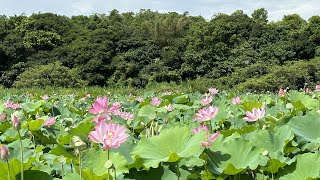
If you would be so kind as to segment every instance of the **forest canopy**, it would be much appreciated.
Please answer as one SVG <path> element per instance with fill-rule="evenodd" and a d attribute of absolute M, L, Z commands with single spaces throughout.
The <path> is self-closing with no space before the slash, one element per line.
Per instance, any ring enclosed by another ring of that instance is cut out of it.
<path fill-rule="evenodd" d="M 267 83 L 278 83 L 275 85 L 297 88 L 302 88 L 305 83 L 318 83 L 320 79 L 319 59 L 320 53 L 320 16 L 313 16 L 306 21 L 297 14 L 285 15 L 282 20 L 275 22 L 268 22 L 268 12 L 262 8 L 256 10 L 249 16 L 239 9 L 231 14 L 215 14 L 209 21 L 200 16 L 191 16 L 186 12 L 182 14 L 173 12 L 161 13 L 148 10 L 141 10 L 137 13 L 130 12 L 120 13 L 116 10 L 112 10 L 109 14 L 96 14 L 88 16 L 74 16 L 70 17 L 49 13 L 39 13 L 30 15 L 0 16 L 0 84 L 6 87 L 23 87 L 24 79 L 28 80 L 40 77 L 36 68 L 47 69 L 54 64 L 59 64 L 59 68 L 64 69 L 69 75 L 64 78 L 72 77 L 72 83 L 68 83 L 68 87 L 73 84 L 95 86 L 112 86 L 119 85 L 126 86 L 143 87 L 152 82 L 180 82 L 202 78 L 210 80 L 218 86 L 223 86 L 227 88 L 237 87 L 246 88 L 258 87 L 262 89 L 273 90 L 274 86 Z M 53 83 L 60 86 L 66 83 Z M 301 77 L 304 72 L 308 76 Z"/>

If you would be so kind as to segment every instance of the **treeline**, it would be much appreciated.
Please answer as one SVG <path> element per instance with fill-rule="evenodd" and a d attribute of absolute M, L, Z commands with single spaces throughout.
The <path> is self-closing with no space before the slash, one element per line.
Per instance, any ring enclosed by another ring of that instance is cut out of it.
<path fill-rule="evenodd" d="M 239 10 L 229 15 L 225 14 L 215 14 L 210 21 L 200 16 L 190 16 L 187 12 L 180 14 L 174 12 L 164 13 L 142 10 L 138 13 L 119 13 L 116 9 L 107 14 L 97 14 L 89 16 L 76 16 L 68 17 L 50 13 L 42 13 L 29 16 L 22 15 L 8 17 L 0 15 L 0 84 L 6 87 L 44 86 L 49 85 L 70 87 L 87 85 L 92 86 L 111 86 L 120 85 L 142 87 L 154 82 L 183 82 L 188 80 L 209 79 L 220 85 L 230 88 L 241 84 L 241 88 L 252 88 L 247 81 L 251 80 L 254 87 L 261 87 L 263 83 L 258 84 L 264 77 L 275 78 L 271 82 L 278 82 L 276 75 L 269 75 L 267 73 L 282 72 L 281 67 L 293 72 L 299 71 L 291 68 L 300 68 L 294 65 L 288 66 L 288 61 L 302 60 L 307 67 L 315 65 L 319 60 L 308 61 L 320 55 L 320 16 L 314 16 L 306 21 L 296 14 L 287 15 L 279 22 L 268 22 L 268 13 L 265 9 L 261 8 L 248 15 Z M 299 80 L 280 80 L 288 83 L 284 85 L 301 89 L 308 80 L 316 84 L 319 80 L 319 69 L 315 66 L 315 70 L 309 79 Z"/>

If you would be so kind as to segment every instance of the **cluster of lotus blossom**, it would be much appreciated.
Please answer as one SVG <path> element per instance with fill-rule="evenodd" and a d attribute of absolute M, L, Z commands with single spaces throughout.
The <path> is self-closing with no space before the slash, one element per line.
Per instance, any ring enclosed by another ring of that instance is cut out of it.
<path fill-rule="evenodd" d="M 94 130 L 89 133 L 89 137 L 91 141 L 102 144 L 104 150 L 108 150 L 112 148 L 117 148 L 123 143 L 124 143 L 129 136 L 126 132 L 126 126 L 120 126 L 119 124 L 111 122 L 112 115 L 117 115 L 121 117 L 126 120 L 133 120 L 134 116 L 132 113 L 126 112 L 122 112 L 120 108 L 121 104 L 119 102 L 115 102 L 109 109 L 109 102 L 108 97 L 104 96 L 106 97 L 101 98 L 97 98 L 95 102 L 92 105 L 93 108 L 88 110 L 91 113 L 96 115 L 93 121 L 98 124 L 94 127 Z M 110 121 L 109 124 L 105 121 Z"/>
<path fill-rule="evenodd" d="M 286 89 L 280 88 L 278 92 L 278 95 L 284 97 L 285 96 L 287 92 Z M 320 90 L 320 84 L 318 85 L 316 85 L 314 91 L 313 92 L 319 92 Z M 306 88 L 305 87 L 304 92 L 308 93 L 312 93 L 312 91 L 308 88 Z"/>
<path fill-rule="evenodd" d="M 134 117 L 134 115 L 133 114 L 129 112 L 125 112 L 121 111 L 121 104 L 122 103 L 118 102 L 113 103 L 111 107 L 109 109 L 109 101 L 107 96 L 101 98 L 97 98 L 95 102 L 92 105 L 93 108 L 92 108 L 87 111 L 97 116 L 92 120 L 98 124 L 102 121 L 112 120 L 112 115 L 116 115 L 122 117 L 123 119 L 132 121 Z"/>
<path fill-rule="evenodd" d="M 8 100 L 4 103 L 4 107 L 7 108 L 11 108 L 15 110 L 21 108 L 21 104 L 19 103 L 13 103 L 12 101 Z"/>
<path fill-rule="evenodd" d="M 197 111 L 199 112 L 195 114 L 195 116 L 194 121 L 198 121 L 200 124 L 204 124 L 206 122 L 210 121 L 218 114 L 219 108 L 216 106 L 207 106 L 209 107 L 205 107 Z M 206 132 L 206 141 L 201 141 L 200 144 L 201 146 L 205 146 L 205 147 L 209 146 L 213 145 L 212 144 L 217 138 L 220 134 L 220 132 L 217 132 L 213 134 L 210 134 L 210 133 L 207 126 L 206 125 L 202 125 L 197 128 L 194 128 L 193 131 L 194 134 L 197 134 L 202 131 L 202 130 Z M 208 96 L 199 101 L 203 105 L 209 105 L 212 101 L 212 97 Z M 218 93 L 220 91 L 215 88 L 210 88 L 209 91 L 210 94 L 214 95 Z"/>

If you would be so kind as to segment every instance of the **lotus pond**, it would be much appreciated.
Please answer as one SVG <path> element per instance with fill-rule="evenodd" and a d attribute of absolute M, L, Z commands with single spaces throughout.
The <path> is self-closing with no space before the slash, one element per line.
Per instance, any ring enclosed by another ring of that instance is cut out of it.
<path fill-rule="evenodd" d="M 148 92 L 140 95 L 106 94 L 102 96 L 92 94 L 72 95 L 63 95 L 51 94 L 44 95 L 30 94 L 3 96 L 0 101 L 0 180 L 16 179 L 33 180 L 61 179 L 68 180 L 98 180 L 111 179 L 125 180 L 136 179 L 141 180 L 174 179 L 182 180 L 191 179 L 272 179 L 291 180 L 316 179 L 320 177 L 320 92 L 301 92 L 295 91 L 264 94 L 240 94 L 221 92 L 211 87 L 205 95 L 198 92 L 190 93 L 166 92 L 157 94 Z"/>

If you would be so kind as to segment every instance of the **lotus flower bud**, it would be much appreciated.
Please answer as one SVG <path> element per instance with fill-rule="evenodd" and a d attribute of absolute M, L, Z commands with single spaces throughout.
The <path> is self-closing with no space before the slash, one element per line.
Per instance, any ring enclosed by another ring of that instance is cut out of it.
<path fill-rule="evenodd" d="M 3 145 L 0 145 L 0 158 L 6 161 L 10 158 L 10 153 L 7 147 Z"/>
<path fill-rule="evenodd" d="M 21 122 L 18 117 L 13 114 L 12 113 L 11 117 L 13 124 L 13 128 L 18 131 L 21 129 Z"/>

